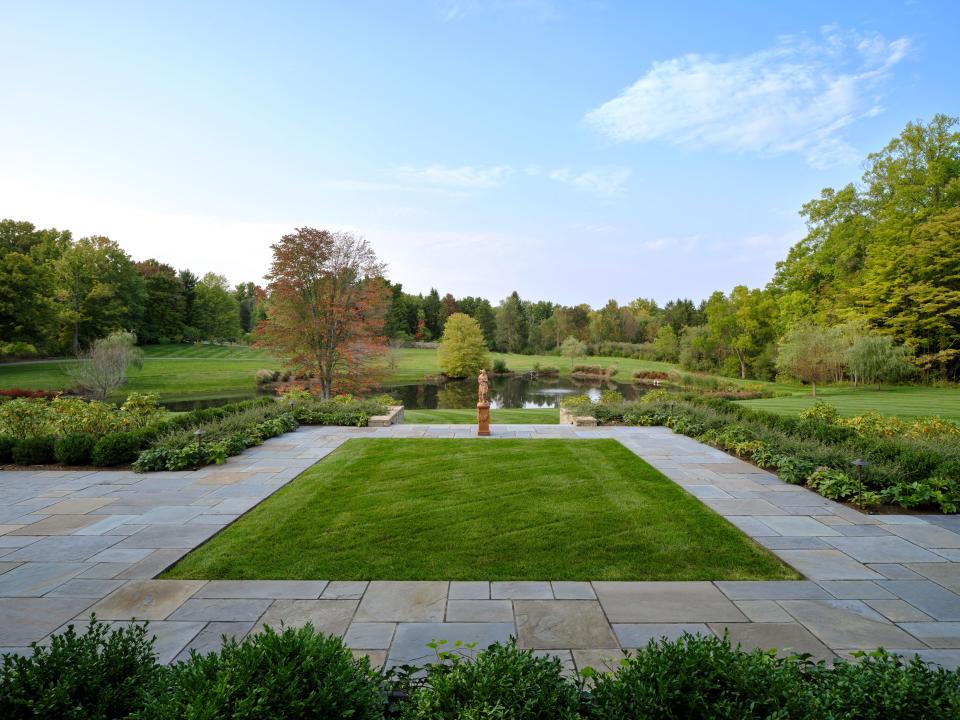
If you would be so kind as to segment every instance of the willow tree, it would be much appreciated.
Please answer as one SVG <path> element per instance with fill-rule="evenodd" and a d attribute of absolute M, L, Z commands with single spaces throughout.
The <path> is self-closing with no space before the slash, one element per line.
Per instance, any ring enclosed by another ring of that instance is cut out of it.
<path fill-rule="evenodd" d="M 259 344 L 282 356 L 297 375 L 309 377 L 324 400 L 334 392 L 362 390 L 374 383 L 382 366 L 379 362 L 387 351 L 383 330 L 389 299 L 389 292 L 382 277 L 384 269 L 366 239 L 344 232 L 333 232 L 305 227 L 285 236 L 272 246 L 273 259 L 268 279 L 269 309 L 267 318 L 258 327 Z"/>

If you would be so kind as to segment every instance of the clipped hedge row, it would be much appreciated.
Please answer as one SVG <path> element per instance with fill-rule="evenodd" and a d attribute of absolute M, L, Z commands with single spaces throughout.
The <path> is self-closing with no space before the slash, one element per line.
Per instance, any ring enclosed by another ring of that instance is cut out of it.
<path fill-rule="evenodd" d="M 860 433 L 854 425 L 834 422 L 809 413 L 806 417 L 787 417 L 748 408 L 726 400 L 687 395 L 680 399 L 660 399 L 653 403 L 620 405 L 599 410 L 605 417 L 616 416 L 622 423 L 640 425 L 662 425 L 750 460 L 761 467 L 775 470 L 782 480 L 796 484 L 805 484 L 829 498 L 844 501 L 859 496 L 856 476 L 850 464 L 853 459 L 861 458 L 870 462 L 863 475 L 863 504 L 887 503 L 908 508 L 936 508 L 945 513 L 956 513 L 960 508 L 960 442 L 943 438 L 892 437 Z"/>
<path fill-rule="evenodd" d="M 675 641 L 659 640 L 606 668 L 584 668 L 579 675 L 567 676 L 558 658 L 518 649 L 513 641 L 475 653 L 466 646 L 432 642 L 438 658 L 425 666 L 402 666 L 385 675 L 372 669 L 366 657 L 355 659 L 339 638 L 316 633 L 311 626 L 277 632 L 269 628 L 240 642 L 228 638 L 220 651 L 204 655 L 192 652 L 188 660 L 166 667 L 157 664 L 146 624 L 111 630 L 95 621 L 82 635 L 71 627 L 44 646 L 35 645 L 29 657 L 6 655 L 0 673 L 0 717 L 10 720 L 33 718 L 170 720 L 212 718 L 350 718 L 368 720 L 399 717 L 408 720 L 480 719 L 543 720 L 604 720 L 682 718 L 818 720 L 822 718 L 876 719 L 957 717 L 960 712 L 960 671 L 948 671 L 879 651 L 863 655 L 855 662 L 837 660 L 831 668 L 806 656 L 777 657 L 774 651 L 743 651 L 725 639 L 687 635 Z"/>

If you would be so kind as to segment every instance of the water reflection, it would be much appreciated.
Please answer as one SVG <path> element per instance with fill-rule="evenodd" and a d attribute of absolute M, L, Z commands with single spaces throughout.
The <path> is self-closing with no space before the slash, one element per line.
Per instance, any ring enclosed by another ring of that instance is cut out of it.
<path fill-rule="evenodd" d="M 491 377 L 490 396 L 491 408 L 556 408 L 564 396 L 571 394 L 586 394 L 596 400 L 603 389 L 619 390 L 627 400 L 635 399 L 645 391 L 629 384 L 597 381 L 580 381 L 569 378 L 540 378 L 534 379 L 522 376 Z M 407 408 L 432 409 L 474 408 L 477 401 L 477 384 L 474 378 L 461 380 L 450 380 L 443 382 L 383 387 L 383 391 L 397 397 Z"/>

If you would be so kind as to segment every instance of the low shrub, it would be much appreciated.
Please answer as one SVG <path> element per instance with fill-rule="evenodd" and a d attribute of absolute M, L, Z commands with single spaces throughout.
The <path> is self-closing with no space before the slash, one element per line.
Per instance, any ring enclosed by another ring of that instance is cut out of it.
<path fill-rule="evenodd" d="M 255 377 L 255 383 L 258 385 L 266 385 L 279 379 L 280 375 L 279 371 L 264 369 L 256 370 Z"/>
<path fill-rule="evenodd" d="M 597 365 L 573 365 L 572 372 L 573 375 L 609 377 L 613 377 L 617 374 L 618 370 L 616 366 L 605 367 Z"/>
<path fill-rule="evenodd" d="M 155 694 L 139 716 L 143 720 L 204 720 L 218 718 L 249 720 L 295 718 L 305 719 L 349 718 L 357 720 L 379 720 L 383 718 L 383 688 L 378 674 L 372 670 L 367 658 L 356 659 L 338 637 L 321 635 L 309 625 L 298 629 L 288 628 L 279 633 L 268 627 L 261 633 L 239 642 L 229 637 L 219 652 L 206 655 L 192 652 L 188 660 L 171 668 L 167 686 Z"/>
<path fill-rule="evenodd" d="M 86 433 L 74 433 L 57 438 L 54 444 L 54 457 L 57 462 L 63 465 L 89 465 L 92 460 L 92 455 L 96 440 L 92 434 Z"/>
<path fill-rule="evenodd" d="M 601 674 L 596 677 L 590 700 L 590 716 L 596 720 L 621 720 L 655 718 L 703 718 L 736 720 L 809 717 L 813 688 L 806 682 L 811 675 L 812 664 L 802 659 L 779 660 L 772 651 L 742 652 L 725 638 L 686 635 L 675 641 L 651 641 L 648 646 L 622 662 L 617 674 Z"/>
<path fill-rule="evenodd" d="M 117 432 L 106 435 L 98 440 L 92 451 L 91 459 L 94 466 L 101 467 L 110 467 L 132 463 L 136 458 L 141 446 L 141 438 L 136 432 Z"/>
<path fill-rule="evenodd" d="M 0 435 L 0 464 L 3 464 L 12 462 L 12 454 L 13 448 L 17 441 L 13 437 L 6 435 Z"/>
<path fill-rule="evenodd" d="M 0 389 L 0 399 L 5 398 L 13 399 L 18 398 L 39 399 L 52 397 L 53 395 L 47 391 L 30 389 L 14 388 L 9 389 Z"/>
<path fill-rule="evenodd" d="M 650 370 L 641 370 L 634 372 L 633 377 L 639 380 L 669 380 L 670 376 L 667 372 Z"/>
<path fill-rule="evenodd" d="M 11 455 L 14 463 L 18 465 L 40 465 L 54 463 L 54 437 L 43 435 L 19 439 L 13 446 Z"/>
<path fill-rule="evenodd" d="M 492 366 L 492 372 L 495 374 L 505 374 L 509 373 L 509 369 L 505 360 L 501 358 L 498 358 L 493 361 Z"/>
<path fill-rule="evenodd" d="M 423 687 L 416 689 L 402 706 L 401 717 L 405 720 L 436 720 L 468 718 L 508 718 L 512 720 L 527 720 L 572 719 L 580 717 L 579 709 L 580 701 L 578 687 L 564 676 L 560 660 L 554 656 L 538 657 L 530 650 L 517 649 L 515 642 L 495 644 L 481 652 L 472 660 L 451 652 L 442 653 L 445 664 L 438 663 L 428 666 Z"/>
<path fill-rule="evenodd" d="M 161 671 L 154 658 L 153 643 L 144 624 L 134 624 L 113 629 L 91 617 L 91 622 L 82 635 L 71 625 L 62 633 L 53 636 L 48 645 L 33 644 L 31 654 L 22 657 L 14 654 L 4 655 L 0 676 L 0 716 L 6 720 L 23 720 L 39 718 L 74 720 L 110 720 L 127 717 L 143 708 L 148 695 L 158 687 Z"/>

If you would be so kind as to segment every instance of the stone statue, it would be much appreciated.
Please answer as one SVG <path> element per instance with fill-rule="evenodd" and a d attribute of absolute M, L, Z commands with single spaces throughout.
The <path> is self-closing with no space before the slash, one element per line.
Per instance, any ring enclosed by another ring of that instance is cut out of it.
<path fill-rule="evenodd" d="M 478 405 L 484 405 L 488 403 L 488 399 L 489 383 L 487 374 L 485 369 L 481 369 L 478 379 Z"/>

